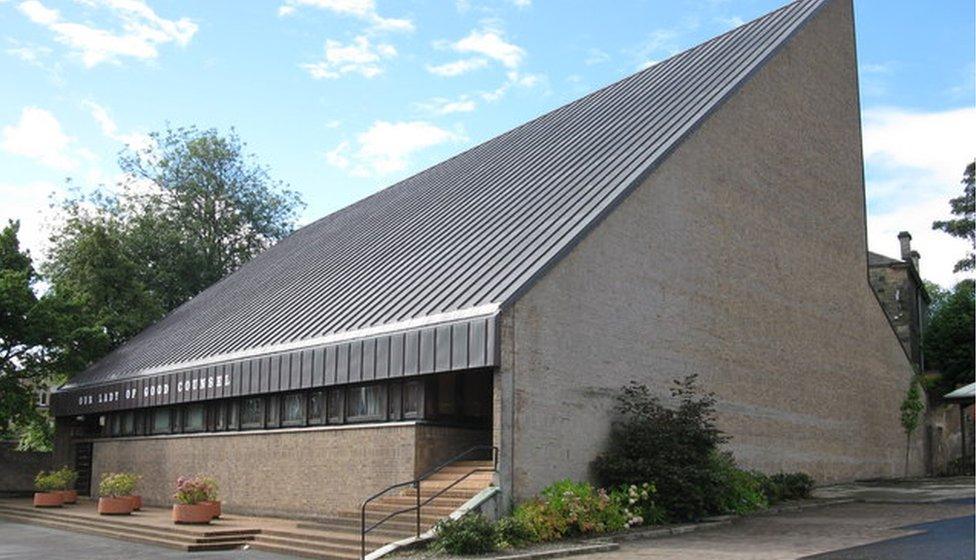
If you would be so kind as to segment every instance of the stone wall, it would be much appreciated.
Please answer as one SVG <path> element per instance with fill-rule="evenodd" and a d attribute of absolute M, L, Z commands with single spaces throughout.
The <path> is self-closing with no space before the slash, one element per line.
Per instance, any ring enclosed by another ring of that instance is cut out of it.
<path fill-rule="evenodd" d="M 51 470 L 54 464 L 51 452 L 21 452 L 16 450 L 17 441 L 0 441 L 0 496 L 10 496 L 27 495 L 33 493 L 33 483 L 35 475 L 42 470 Z"/>
<path fill-rule="evenodd" d="M 605 446 L 615 391 L 630 380 L 640 380 L 664 397 L 671 380 L 695 373 L 707 389 L 717 393 L 721 427 L 733 437 L 729 447 L 744 466 L 769 472 L 800 470 L 812 474 L 820 483 L 901 475 L 905 450 L 898 409 L 913 371 L 867 282 L 865 216 L 859 109 L 850 1 L 834 0 L 675 151 L 646 181 L 504 314 L 501 323 L 501 368 L 495 377 L 495 441 L 502 449 L 501 481 L 520 500 L 561 478 L 588 479 L 591 461 Z M 922 465 L 919 445 L 911 463 Z"/>
<path fill-rule="evenodd" d="M 422 462 L 450 453 L 470 437 L 469 430 L 445 428 L 406 423 L 357 426 L 112 439 L 95 441 L 92 479 L 97 482 L 102 472 L 125 470 L 143 475 L 139 490 L 147 503 L 154 505 L 170 505 L 175 479 L 181 475 L 208 474 L 219 480 L 224 507 L 231 512 L 272 515 L 309 516 L 329 514 L 341 509 L 356 508 L 363 498 L 390 485 L 412 479 Z"/>
<path fill-rule="evenodd" d="M 419 425 L 417 430 L 416 461 L 416 476 L 420 475 L 427 470 L 444 462 L 473 447 L 483 445 L 491 445 L 491 436 L 489 430 L 433 425 Z M 479 459 L 479 456 L 473 456 L 468 459 Z"/>

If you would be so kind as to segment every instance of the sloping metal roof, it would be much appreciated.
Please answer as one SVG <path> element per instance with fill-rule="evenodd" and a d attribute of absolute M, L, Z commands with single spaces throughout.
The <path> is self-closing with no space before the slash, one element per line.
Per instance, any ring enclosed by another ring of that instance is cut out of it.
<path fill-rule="evenodd" d="M 976 383 L 971 383 L 971 384 L 961 387 L 947 394 L 943 398 L 946 400 L 970 400 L 976 398 Z"/>
<path fill-rule="evenodd" d="M 312 347 L 338 347 L 338 356 L 358 352 L 350 344 L 373 345 L 373 354 L 363 353 L 347 380 L 364 379 L 363 363 L 376 363 L 376 340 L 392 333 L 432 332 L 437 325 L 469 334 L 464 347 L 481 346 L 476 361 L 453 353 L 461 350 L 461 335 L 448 334 L 418 347 L 417 363 L 437 354 L 449 370 L 455 364 L 494 365 L 497 358 L 492 333 L 473 339 L 471 324 L 494 330 L 494 318 L 605 215 L 828 0 L 800 0 L 531 121 L 302 228 L 176 310 L 68 382 L 63 391 L 150 376 L 232 364 L 262 356 L 301 352 Z M 438 370 L 416 366 L 417 373 Z"/>

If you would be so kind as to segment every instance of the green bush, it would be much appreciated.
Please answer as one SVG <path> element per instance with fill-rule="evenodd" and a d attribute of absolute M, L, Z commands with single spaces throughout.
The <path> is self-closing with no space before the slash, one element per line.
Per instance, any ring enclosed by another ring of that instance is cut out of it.
<path fill-rule="evenodd" d="M 78 475 L 76 471 L 67 466 L 64 466 L 50 474 L 56 478 L 59 484 L 59 489 L 64 490 L 68 490 L 73 488 Z"/>
<path fill-rule="evenodd" d="M 725 452 L 714 452 L 711 458 L 711 465 L 713 477 L 712 485 L 715 491 L 712 497 L 713 503 L 708 507 L 713 513 L 724 514 L 743 514 L 767 507 L 767 500 L 763 490 L 763 482 L 767 477 L 743 470 L 738 467 L 731 453 Z"/>
<path fill-rule="evenodd" d="M 531 536 L 529 542 L 546 542 L 561 539 L 568 531 L 568 519 L 561 516 L 540 499 L 534 499 L 519 504 L 512 513 L 512 518 L 522 525 Z"/>
<path fill-rule="evenodd" d="M 438 522 L 435 528 L 435 536 L 431 547 L 433 551 L 456 555 L 486 554 L 497 549 L 496 528 L 491 522 L 479 515 L 466 515 L 456 519 L 446 519 Z"/>
<path fill-rule="evenodd" d="M 532 541 L 545 542 L 568 537 L 617 531 L 628 527 L 629 518 L 624 508 L 625 501 L 612 499 L 606 491 L 596 489 L 590 484 L 564 480 L 552 484 L 541 492 L 540 498 L 528 501 L 518 506 L 511 516 L 524 526 Z"/>
<path fill-rule="evenodd" d="M 104 497 L 119 497 L 132 495 L 139 477 L 130 473 L 121 472 L 119 473 L 103 473 L 99 485 L 99 496 Z"/>
<path fill-rule="evenodd" d="M 813 478 L 804 473 L 797 472 L 795 473 L 779 473 L 762 477 L 762 490 L 770 504 L 777 503 L 786 500 L 796 500 L 809 498 L 815 483 Z"/>
<path fill-rule="evenodd" d="M 715 397 L 698 389 L 696 376 L 692 375 L 681 381 L 675 381 L 670 393 L 676 405 L 673 409 L 665 406 L 646 386 L 633 382 L 621 391 L 616 409 L 620 416 L 612 427 L 607 451 L 596 458 L 593 468 L 601 484 L 610 488 L 651 483 L 656 489 L 655 503 L 674 521 L 694 520 L 710 514 L 718 513 L 712 455 L 727 439 L 715 424 Z"/>
<path fill-rule="evenodd" d="M 529 526 L 522 520 L 513 516 L 509 516 L 498 520 L 495 524 L 495 540 L 497 548 L 502 549 L 506 549 L 521 546 L 528 543 L 534 542 L 535 536 Z"/>
<path fill-rule="evenodd" d="M 39 492 L 50 492 L 61 489 L 61 481 L 56 474 L 43 471 L 39 471 L 35 477 L 34 482 L 35 490 Z"/>

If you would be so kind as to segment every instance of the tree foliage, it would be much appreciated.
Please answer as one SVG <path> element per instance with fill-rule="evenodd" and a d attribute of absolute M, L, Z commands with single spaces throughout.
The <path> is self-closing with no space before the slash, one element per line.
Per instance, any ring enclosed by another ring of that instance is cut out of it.
<path fill-rule="evenodd" d="M 962 182 L 964 191 L 962 195 L 950 200 L 950 213 L 957 217 L 946 220 L 937 221 L 933 223 L 933 229 L 940 230 L 950 235 L 967 240 L 970 246 L 970 250 L 965 258 L 958 261 L 954 268 L 954 272 L 976 270 L 976 216 L 976 161 L 967 164 Z"/>
<path fill-rule="evenodd" d="M 302 205 L 298 195 L 270 177 L 267 168 L 257 163 L 233 130 L 224 136 L 214 129 L 200 130 L 192 127 L 171 129 L 151 134 L 152 142 L 139 151 L 128 148 L 120 154 L 119 162 L 124 178 L 114 193 L 101 189 L 86 195 L 78 191 L 62 205 L 64 220 L 53 238 L 45 273 L 56 288 L 75 295 L 108 334 L 113 347 L 119 345 L 168 312 L 207 288 L 292 231 Z"/>
<path fill-rule="evenodd" d="M 32 434 L 46 433 L 48 419 L 39 414 L 35 406 L 36 392 L 82 368 L 94 357 L 103 353 L 107 345 L 104 333 L 92 325 L 81 309 L 79 302 L 51 289 L 38 297 L 36 284 L 40 281 L 29 252 L 21 250 L 18 237 L 19 222 L 10 222 L 0 233 L 0 433 L 8 437 L 22 431 Z"/>
<path fill-rule="evenodd" d="M 928 367 L 940 373 L 936 386 L 936 392 L 941 395 L 963 385 L 974 382 L 974 361 L 976 361 L 976 317 L 974 313 L 974 280 L 964 280 L 956 285 L 952 291 L 948 293 L 932 313 L 924 333 L 923 347 Z"/>

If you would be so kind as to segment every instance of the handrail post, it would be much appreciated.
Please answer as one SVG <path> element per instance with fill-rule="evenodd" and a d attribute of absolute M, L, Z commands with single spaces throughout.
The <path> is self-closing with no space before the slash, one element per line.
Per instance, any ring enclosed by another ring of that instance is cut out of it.
<path fill-rule="evenodd" d="M 419 478 L 416 483 L 416 535 L 419 539 L 421 532 L 421 481 Z"/>
<path fill-rule="evenodd" d="M 366 552 L 366 509 L 367 502 L 364 502 L 361 508 L 361 560 L 365 560 Z"/>

